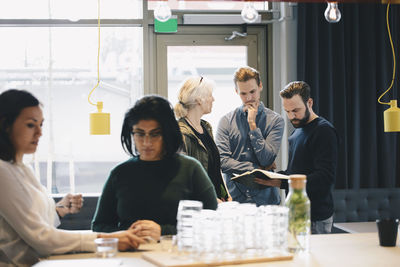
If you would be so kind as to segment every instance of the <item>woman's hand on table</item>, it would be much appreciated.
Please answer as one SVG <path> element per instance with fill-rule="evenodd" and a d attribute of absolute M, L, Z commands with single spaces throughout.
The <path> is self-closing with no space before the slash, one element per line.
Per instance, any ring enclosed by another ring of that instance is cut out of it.
<path fill-rule="evenodd" d="M 127 229 L 129 230 L 110 233 L 100 233 L 98 234 L 98 238 L 117 238 L 119 239 L 118 244 L 118 250 L 120 251 L 124 251 L 136 249 L 138 248 L 140 244 L 142 244 L 146 243 L 146 240 L 140 237 L 135 234 L 136 231 L 132 229 Z"/>
<path fill-rule="evenodd" d="M 133 229 L 135 232 L 137 236 L 142 237 L 140 238 L 151 239 L 149 240 L 150 242 L 152 238 L 155 242 L 160 240 L 161 232 L 161 226 L 155 222 L 151 220 L 138 220 L 131 225 L 129 229 Z"/>
<path fill-rule="evenodd" d="M 56 205 L 56 210 L 59 216 L 63 217 L 68 214 L 73 213 L 78 213 L 82 207 L 83 205 L 83 199 L 82 194 L 68 194 L 62 198 Z"/>

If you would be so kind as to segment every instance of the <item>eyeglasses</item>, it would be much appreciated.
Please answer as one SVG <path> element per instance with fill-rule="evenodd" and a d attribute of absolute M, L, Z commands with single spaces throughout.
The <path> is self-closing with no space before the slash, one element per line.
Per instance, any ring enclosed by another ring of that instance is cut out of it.
<path fill-rule="evenodd" d="M 162 132 L 152 132 L 148 133 L 136 131 L 133 131 L 132 133 L 134 138 L 139 142 L 143 142 L 145 139 L 147 135 L 148 139 L 150 142 L 159 141 L 159 140 L 162 136 Z"/>

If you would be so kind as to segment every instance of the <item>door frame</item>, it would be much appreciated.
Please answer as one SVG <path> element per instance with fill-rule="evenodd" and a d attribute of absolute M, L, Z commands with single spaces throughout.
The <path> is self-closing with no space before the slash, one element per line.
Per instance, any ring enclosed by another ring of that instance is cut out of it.
<path fill-rule="evenodd" d="M 256 68 L 261 74 L 261 78 L 264 88 L 261 98 L 266 105 L 270 106 L 269 88 L 271 83 L 268 78 L 267 65 L 267 47 L 268 37 L 266 25 L 254 26 L 247 26 L 247 37 L 238 37 L 230 41 L 223 39 L 232 35 L 232 31 L 243 32 L 243 27 L 239 25 L 209 26 L 191 26 L 179 25 L 177 33 L 171 34 L 165 34 L 155 33 L 153 26 L 149 26 L 149 44 L 150 54 L 149 58 L 151 69 L 148 76 L 149 80 L 147 83 L 150 88 L 144 88 L 144 94 L 158 94 L 167 97 L 168 92 L 167 53 L 167 46 L 176 45 L 188 46 L 192 44 L 197 45 L 211 46 L 214 45 L 218 46 L 227 45 L 249 45 L 248 54 L 248 64 L 252 67 Z"/>

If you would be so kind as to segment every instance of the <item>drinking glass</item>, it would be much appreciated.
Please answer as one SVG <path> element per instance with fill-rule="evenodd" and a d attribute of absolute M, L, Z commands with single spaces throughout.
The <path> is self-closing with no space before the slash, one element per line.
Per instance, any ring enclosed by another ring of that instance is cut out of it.
<path fill-rule="evenodd" d="M 217 219 L 217 212 L 213 210 L 203 209 L 196 217 L 194 227 L 194 236 L 193 249 L 197 258 L 204 262 L 212 262 L 218 259 L 219 254 L 221 249 L 220 238 L 220 225 Z"/>
<path fill-rule="evenodd" d="M 221 252 L 221 259 L 228 260 L 233 260 L 242 256 L 244 250 L 243 233 L 243 228 L 242 219 L 239 213 L 237 208 L 240 204 L 236 202 L 223 202 L 218 205 L 217 214 L 217 221 L 219 222 L 221 231 L 220 237 L 221 239 L 221 246 L 223 249 Z"/>
<path fill-rule="evenodd" d="M 179 252 L 180 251 L 192 253 L 193 249 L 193 234 L 194 236 L 193 228 L 196 215 L 199 214 L 202 209 L 203 205 L 201 201 L 187 200 L 181 200 L 179 203 L 177 215 L 177 243 Z"/>
<path fill-rule="evenodd" d="M 379 219 L 377 220 L 376 221 L 377 225 L 380 244 L 380 246 L 396 246 L 397 237 L 399 221 L 398 219 Z"/>
<path fill-rule="evenodd" d="M 244 243 L 245 256 L 250 257 L 256 255 L 258 252 L 258 243 L 256 239 L 258 234 L 256 224 L 257 226 L 257 217 L 258 209 L 256 205 L 251 203 L 243 203 L 238 206 L 239 213 L 240 213 L 243 232 L 243 239 Z"/>
<path fill-rule="evenodd" d="M 94 240 L 94 241 L 96 245 L 96 253 L 97 257 L 104 258 L 108 258 L 113 257 L 117 254 L 118 238 L 98 238 Z"/>
<path fill-rule="evenodd" d="M 167 252 L 171 253 L 175 253 L 177 243 L 176 239 L 176 235 L 164 235 L 160 237 L 160 240 L 161 250 Z"/>

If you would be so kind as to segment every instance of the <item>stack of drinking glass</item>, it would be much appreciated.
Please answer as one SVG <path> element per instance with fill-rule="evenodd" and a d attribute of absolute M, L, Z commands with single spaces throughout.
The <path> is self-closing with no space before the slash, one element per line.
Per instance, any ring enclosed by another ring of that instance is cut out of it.
<path fill-rule="evenodd" d="M 216 211 L 212 210 L 202 209 L 202 203 L 198 201 L 184 200 L 179 203 L 177 218 L 177 239 L 178 251 L 185 255 L 189 255 L 193 258 L 208 262 L 221 261 L 227 261 L 258 257 L 279 255 L 287 252 L 288 222 L 288 208 L 283 206 L 271 205 L 258 207 L 254 204 L 247 203 L 242 205 L 237 202 L 224 202 L 219 204 Z"/>

